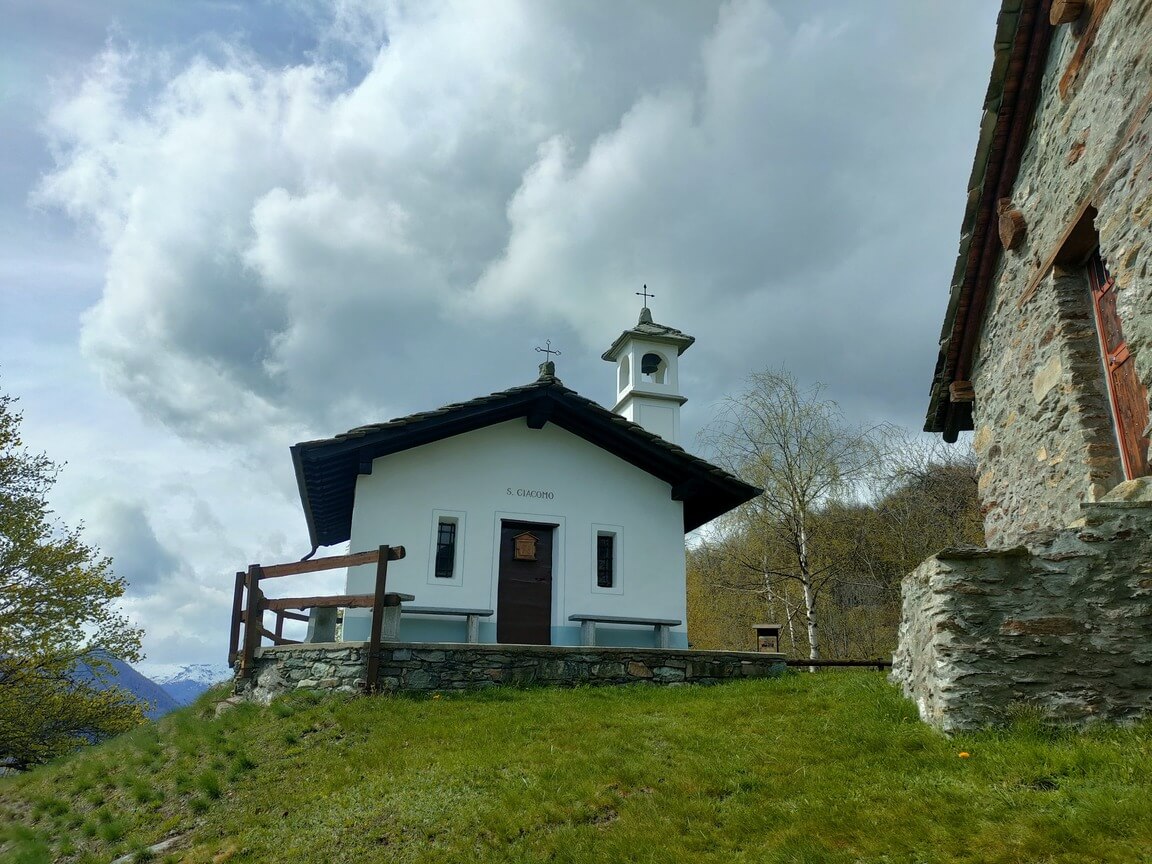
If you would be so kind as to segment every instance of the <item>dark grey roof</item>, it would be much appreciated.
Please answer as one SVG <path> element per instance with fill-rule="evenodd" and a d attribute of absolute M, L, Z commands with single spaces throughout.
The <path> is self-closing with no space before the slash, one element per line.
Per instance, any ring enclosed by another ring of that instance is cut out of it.
<path fill-rule="evenodd" d="M 680 330 L 653 322 L 650 310 L 645 306 L 641 311 L 637 325 L 633 328 L 625 331 L 616 339 L 608 350 L 602 354 L 602 359 L 612 362 L 616 360 L 625 341 L 631 337 L 641 338 L 675 346 L 679 355 L 694 343 L 695 338 L 684 333 Z"/>
<path fill-rule="evenodd" d="M 754 498 L 761 490 L 568 389 L 554 374 L 553 364 L 543 364 L 540 377 L 535 382 L 432 410 L 356 428 L 332 438 L 299 443 L 290 448 L 312 544 L 328 546 L 349 540 L 357 475 L 371 472 L 373 459 L 524 416 L 529 427 L 538 429 L 550 421 L 672 485 L 671 497 L 684 503 L 684 531 L 689 531 Z"/>

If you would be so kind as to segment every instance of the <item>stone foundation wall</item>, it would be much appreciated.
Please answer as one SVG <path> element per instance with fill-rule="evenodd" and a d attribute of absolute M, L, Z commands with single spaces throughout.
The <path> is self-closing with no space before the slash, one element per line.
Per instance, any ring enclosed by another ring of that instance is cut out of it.
<path fill-rule="evenodd" d="M 948 732 L 1003 723 L 1016 704 L 1035 705 L 1055 721 L 1082 722 L 1098 719 L 1120 721 L 1152 716 L 1152 501 L 1085 504 L 1079 527 L 1028 534 L 1023 545 L 1009 549 L 953 549 L 927 560 L 903 582 L 903 618 L 891 677 L 918 706 L 922 719 Z"/>
<path fill-rule="evenodd" d="M 766 653 L 616 648 L 579 648 L 548 646 L 438 644 L 434 643 L 392 643 L 382 646 L 378 684 L 381 691 L 443 692 L 480 689 L 500 685 L 539 686 L 607 685 L 641 683 L 669 685 L 687 683 L 711 684 L 733 679 L 770 677 L 784 672 L 784 655 Z M 237 681 L 237 692 L 248 700 L 266 703 L 279 694 L 302 688 L 352 693 L 363 690 L 366 667 L 366 642 L 268 647 L 257 652 L 253 677 Z"/>

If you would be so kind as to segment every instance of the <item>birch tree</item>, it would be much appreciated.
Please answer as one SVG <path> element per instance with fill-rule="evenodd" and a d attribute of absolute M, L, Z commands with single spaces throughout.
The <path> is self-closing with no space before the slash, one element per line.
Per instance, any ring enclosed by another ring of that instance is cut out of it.
<path fill-rule="evenodd" d="M 837 534 L 833 502 L 859 500 L 876 466 L 882 462 L 886 426 L 855 430 L 846 423 L 836 403 L 823 397 L 820 385 L 803 389 L 788 370 L 764 371 L 748 376 L 743 393 L 723 399 L 712 423 L 701 433 L 701 441 L 718 463 L 747 482 L 760 486 L 764 493 L 735 512 L 719 529 L 740 542 L 719 542 L 740 575 L 734 587 L 782 600 L 787 611 L 790 584 L 796 587 L 811 660 L 821 656 L 817 601 L 822 591 L 849 563 L 850 552 Z"/>

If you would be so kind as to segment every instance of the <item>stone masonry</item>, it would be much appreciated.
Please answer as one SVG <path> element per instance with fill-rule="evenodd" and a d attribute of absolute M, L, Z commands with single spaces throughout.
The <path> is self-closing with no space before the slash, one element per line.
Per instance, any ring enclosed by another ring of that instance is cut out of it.
<path fill-rule="evenodd" d="M 708 684 L 737 679 L 773 677 L 785 671 L 784 655 L 764 653 L 597 647 L 590 648 L 514 645 L 473 645 L 429 643 L 388 643 L 381 647 L 379 686 L 381 691 L 438 692 L 473 690 L 500 685 L 537 686 L 611 685 L 637 683 L 668 685 L 689 683 Z M 362 692 L 367 663 L 365 642 L 264 647 L 257 652 L 252 678 L 237 680 L 237 693 L 251 701 L 266 703 L 278 695 L 298 689 L 351 693 Z"/>
<path fill-rule="evenodd" d="M 1146 36 L 1152 26 L 1152 0 L 1113 0 L 1081 63 L 1075 82 L 1062 97 L 1058 85 L 1081 46 L 1075 26 L 1060 26 L 1054 32 L 1032 125 L 1011 197 L 1028 224 L 1023 244 L 999 256 L 972 376 L 975 392 L 974 443 L 980 462 L 980 491 L 989 546 L 1014 546 L 1031 530 L 1062 527 L 1077 518 L 1080 501 L 1097 501 L 1122 478 L 1084 268 L 1057 266 L 1047 273 L 1043 270 L 1086 201 L 1095 206 L 1101 253 L 1116 280 L 1118 313 L 1141 381 L 1152 391 L 1152 130 L 1152 44 Z"/>
<path fill-rule="evenodd" d="M 1152 501 L 1124 501 L 1129 486 L 1145 497 L 1152 487 L 1136 482 L 1126 484 L 1105 503 L 1085 504 L 1077 527 L 1029 533 L 1016 548 L 946 550 L 926 561 L 905 580 L 899 649 L 894 658 L 892 677 L 916 703 L 923 720 L 947 732 L 1003 723 L 1016 705 L 1030 705 L 1054 721 L 1077 722 L 1096 720 L 1123 721 L 1152 716 Z"/>

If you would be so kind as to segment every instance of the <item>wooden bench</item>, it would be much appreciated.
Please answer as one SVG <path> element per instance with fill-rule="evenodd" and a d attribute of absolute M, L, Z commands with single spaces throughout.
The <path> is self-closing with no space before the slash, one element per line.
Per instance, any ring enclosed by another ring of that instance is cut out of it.
<path fill-rule="evenodd" d="M 608 615 L 574 614 L 569 616 L 568 621 L 576 621 L 581 623 L 581 645 L 585 647 L 596 646 L 595 635 L 597 623 L 653 626 L 655 630 L 657 647 L 662 648 L 670 648 L 670 632 L 672 627 L 681 625 L 682 621 L 677 619 L 634 618 Z"/>
<path fill-rule="evenodd" d="M 407 606 L 403 608 L 403 612 L 409 614 L 439 616 L 461 616 L 466 618 L 467 634 L 467 643 L 474 644 L 479 643 L 479 619 L 483 617 L 491 617 L 495 611 L 491 609 L 462 609 L 443 607 L 419 607 Z"/>

